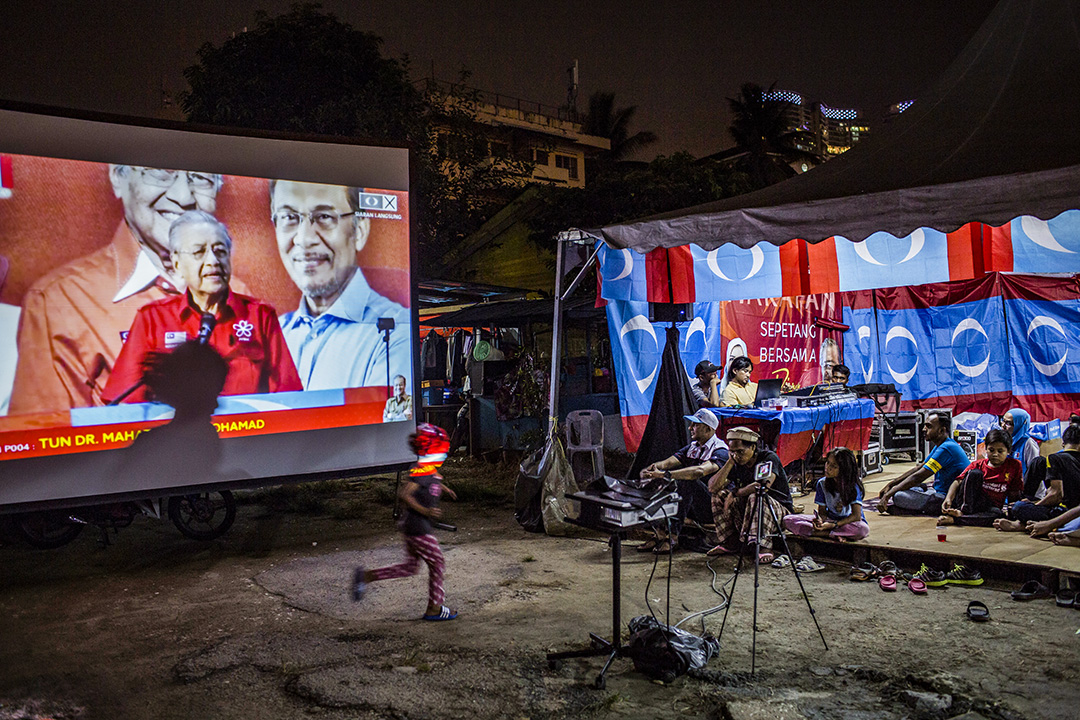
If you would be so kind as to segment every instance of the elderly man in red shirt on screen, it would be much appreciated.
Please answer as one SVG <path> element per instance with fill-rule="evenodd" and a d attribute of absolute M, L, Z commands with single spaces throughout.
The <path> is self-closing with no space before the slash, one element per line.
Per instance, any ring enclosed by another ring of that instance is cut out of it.
<path fill-rule="evenodd" d="M 114 194 L 122 203 L 124 217 L 107 245 L 40 277 L 25 294 L 18 339 L 19 355 L 11 401 L 10 414 L 48 412 L 101 404 L 100 394 L 121 349 L 123 334 L 128 330 L 137 311 L 144 304 L 182 293 L 184 289 L 172 266 L 168 246 L 168 230 L 172 222 L 187 210 L 215 211 L 223 177 L 216 174 L 110 164 L 107 176 Z"/>
<path fill-rule="evenodd" d="M 229 369 L 222 395 L 251 394 L 302 390 L 302 385 L 286 345 L 273 307 L 256 299 L 230 291 L 232 241 L 224 225 L 207 213 L 196 210 L 183 213 L 169 229 L 169 242 L 173 267 L 186 283 L 186 293 L 149 304 L 139 310 L 102 395 L 105 401 L 143 402 L 151 399 L 141 383 L 144 359 L 150 352 L 167 352 L 189 340 L 197 339 L 210 345 L 227 361 Z"/>

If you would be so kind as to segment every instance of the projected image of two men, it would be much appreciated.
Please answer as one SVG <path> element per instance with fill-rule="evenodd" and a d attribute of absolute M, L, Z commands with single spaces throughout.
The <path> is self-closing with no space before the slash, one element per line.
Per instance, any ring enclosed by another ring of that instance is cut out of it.
<path fill-rule="evenodd" d="M 192 341 L 209 345 L 225 359 L 229 369 L 213 421 L 221 438 L 381 423 L 392 383 L 400 376 L 412 388 L 408 197 L 407 192 L 225 175 L 199 171 L 84 162 L 20 155 L 0 155 L 0 441 L 5 459 L 125 447 L 139 432 L 167 421 L 171 412 L 142 381 L 146 359 Z"/>

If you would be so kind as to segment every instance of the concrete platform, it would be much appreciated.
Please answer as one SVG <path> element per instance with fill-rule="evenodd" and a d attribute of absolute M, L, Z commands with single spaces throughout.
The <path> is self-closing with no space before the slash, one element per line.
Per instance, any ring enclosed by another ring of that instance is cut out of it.
<path fill-rule="evenodd" d="M 922 562 L 935 569 L 948 570 L 954 562 L 962 562 L 979 570 L 986 578 L 1014 582 L 1039 579 L 1053 589 L 1067 587 L 1080 590 L 1080 548 L 1056 546 L 1046 540 L 1033 539 L 1025 533 L 1000 532 L 992 528 L 948 527 L 946 542 L 937 541 L 936 518 L 880 514 L 867 510 L 866 515 L 871 530 L 867 539 L 854 543 L 843 543 L 817 538 L 792 540 L 809 555 L 856 564 L 867 561 L 874 562 L 891 559 L 904 569 L 917 569 Z M 891 463 L 881 472 L 864 479 L 867 498 L 875 498 L 886 483 L 912 467 L 915 463 Z M 796 505 L 803 504 L 805 512 L 813 512 L 813 494 L 794 498 Z"/>

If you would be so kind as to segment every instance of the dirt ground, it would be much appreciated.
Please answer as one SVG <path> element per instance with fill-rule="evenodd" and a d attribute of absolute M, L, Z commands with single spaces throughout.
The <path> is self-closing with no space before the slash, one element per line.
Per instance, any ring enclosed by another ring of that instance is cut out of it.
<path fill-rule="evenodd" d="M 391 479 L 343 485 L 316 498 L 256 496 L 241 506 L 235 527 L 217 543 L 201 544 L 185 539 L 168 522 L 141 518 L 101 549 L 91 529 L 62 549 L 40 552 L 12 542 L 0 547 L 0 719 L 33 718 L 426 718 L 692 717 L 726 719 L 849 718 L 1080 718 L 1080 612 L 1056 607 L 1053 600 L 1014 603 L 1004 588 L 947 586 L 920 597 L 905 590 L 887 594 L 873 584 L 849 582 L 847 568 L 834 566 L 802 579 L 829 647 L 824 649 L 792 571 L 762 568 L 758 593 L 757 674 L 750 676 L 754 585 L 752 563 L 738 581 L 718 656 L 703 669 L 662 685 L 635 671 L 629 658 L 616 659 L 603 690 L 592 687 L 603 659 L 574 659 L 550 668 L 547 652 L 585 647 L 590 630 L 607 638 L 611 631 L 611 553 L 604 537 L 560 538 L 524 533 L 512 517 L 511 473 L 457 464 L 445 470 L 450 484 L 470 473 L 488 474 L 505 487 L 446 504 L 447 520 L 459 524 L 459 533 L 440 532 L 447 560 L 447 602 L 461 613 L 453 623 L 422 623 L 427 575 L 377 584 L 361 604 L 350 603 L 347 587 L 352 567 L 397 561 L 403 551 L 390 514 Z M 671 566 L 670 604 L 673 621 L 722 603 L 712 588 L 730 582 L 734 559 L 712 561 L 716 581 L 703 554 L 677 553 Z M 662 616 L 667 600 L 668 563 L 626 548 L 622 566 L 622 623 L 652 610 Z M 975 598 L 990 607 L 990 623 L 967 621 L 964 609 Z M 704 629 L 717 635 L 723 612 L 705 618 Z M 701 633 L 700 619 L 683 626 Z"/>

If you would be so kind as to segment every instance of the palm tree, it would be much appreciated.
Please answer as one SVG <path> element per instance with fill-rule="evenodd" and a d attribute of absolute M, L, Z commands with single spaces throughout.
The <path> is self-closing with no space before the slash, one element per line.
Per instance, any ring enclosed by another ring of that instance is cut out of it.
<path fill-rule="evenodd" d="M 590 96 L 589 109 L 584 122 L 584 132 L 591 135 L 608 138 L 611 143 L 611 150 L 601 153 L 598 158 L 606 164 L 621 161 L 633 153 L 659 140 L 657 135 L 650 131 L 640 131 L 630 136 L 629 125 L 636 111 L 636 106 L 632 106 L 616 109 L 614 93 L 608 93 L 597 91 Z"/>
<path fill-rule="evenodd" d="M 789 163 L 799 161 L 821 162 L 819 155 L 801 148 L 813 146 L 813 136 L 805 130 L 790 130 L 785 115 L 792 103 L 770 97 L 774 85 L 767 91 L 754 83 L 744 83 L 738 97 L 727 99 L 734 118 L 729 131 L 737 146 L 745 153 L 737 164 L 740 170 L 746 173 L 755 188 L 761 188 L 792 176 L 794 172 Z"/>

